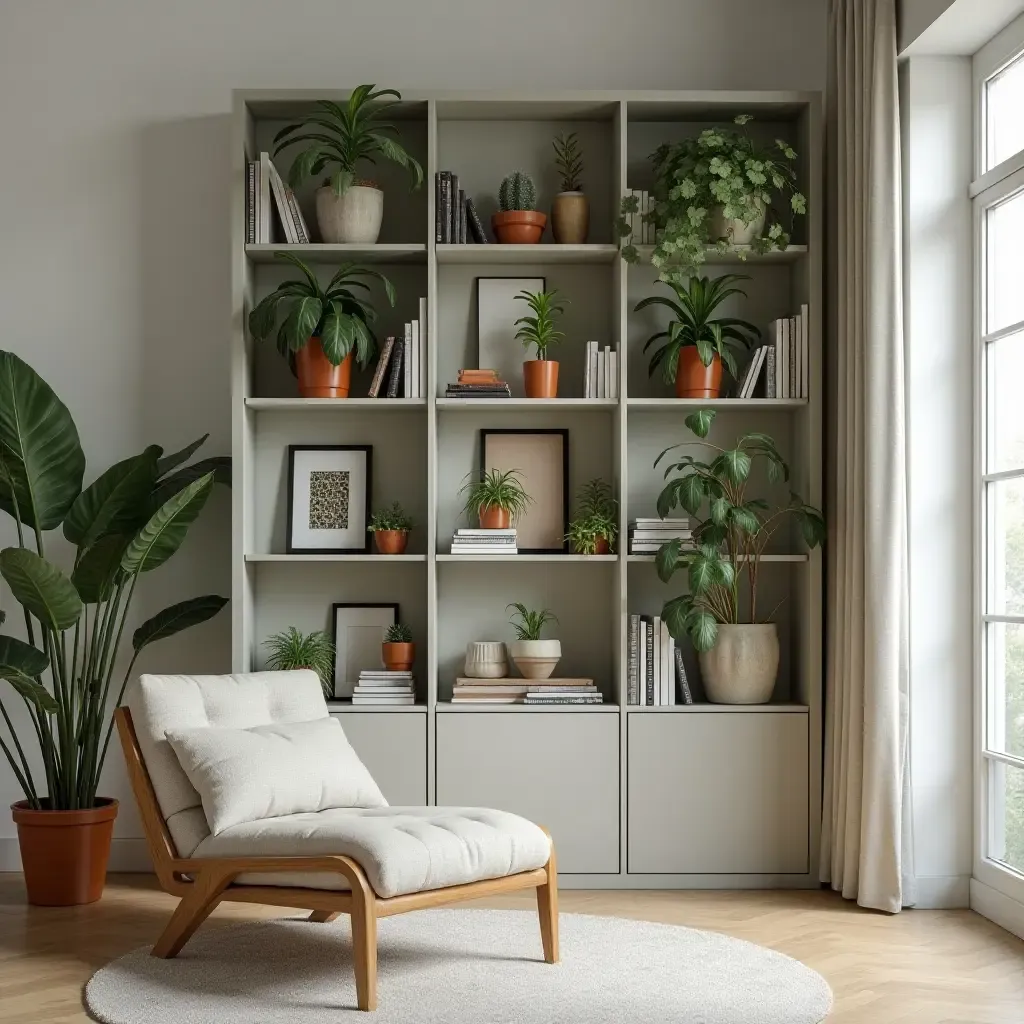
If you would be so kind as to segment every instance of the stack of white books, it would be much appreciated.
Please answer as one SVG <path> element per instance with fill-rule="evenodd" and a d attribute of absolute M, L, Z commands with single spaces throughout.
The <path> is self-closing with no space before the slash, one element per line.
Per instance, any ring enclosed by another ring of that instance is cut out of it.
<path fill-rule="evenodd" d="M 410 705 L 415 702 L 414 679 L 412 671 L 362 670 L 358 682 L 353 689 L 352 704 L 357 705 L 373 704 L 398 705 Z"/>
<path fill-rule="evenodd" d="M 584 398 L 593 398 L 612 399 L 618 397 L 618 387 L 619 371 L 617 351 L 608 346 L 601 347 L 598 341 L 588 341 L 586 346 L 584 372 Z"/>
<path fill-rule="evenodd" d="M 517 555 L 516 528 L 506 529 L 458 529 L 452 541 L 452 554 L 494 555 Z"/>
<path fill-rule="evenodd" d="M 655 554 L 662 545 L 676 539 L 681 540 L 685 546 L 692 546 L 692 534 L 689 518 L 672 518 L 668 519 L 648 518 L 639 518 L 631 522 L 629 539 L 630 543 L 630 554 Z"/>
<path fill-rule="evenodd" d="M 809 397 L 810 357 L 808 305 L 804 304 L 796 316 L 774 320 L 770 326 L 772 340 L 754 351 L 740 380 L 736 398 L 751 398 L 758 392 L 768 399 L 805 399 Z M 759 383 L 763 379 L 763 386 Z"/>

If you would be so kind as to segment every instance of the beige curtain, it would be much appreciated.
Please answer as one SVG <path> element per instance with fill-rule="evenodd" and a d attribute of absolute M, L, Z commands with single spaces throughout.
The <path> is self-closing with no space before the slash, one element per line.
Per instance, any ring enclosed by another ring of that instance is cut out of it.
<path fill-rule="evenodd" d="M 900 162 L 894 0 L 830 0 L 827 111 L 830 263 L 828 364 L 830 425 L 825 768 L 820 879 L 863 906 L 893 912 L 912 903 L 908 736 L 909 714 L 908 595 L 904 376 L 902 326 Z"/>

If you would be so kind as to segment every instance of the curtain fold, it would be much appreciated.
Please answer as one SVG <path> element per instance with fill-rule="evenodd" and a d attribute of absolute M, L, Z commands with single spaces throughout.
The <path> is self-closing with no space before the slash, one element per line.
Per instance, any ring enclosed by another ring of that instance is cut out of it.
<path fill-rule="evenodd" d="M 913 902 L 909 786 L 909 674 L 907 521 L 900 172 L 895 0 L 830 0 L 828 43 L 829 71 L 826 118 L 830 259 L 828 271 L 828 380 L 829 442 L 825 759 L 820 879 L 863 906 L 893 912 Z"/>

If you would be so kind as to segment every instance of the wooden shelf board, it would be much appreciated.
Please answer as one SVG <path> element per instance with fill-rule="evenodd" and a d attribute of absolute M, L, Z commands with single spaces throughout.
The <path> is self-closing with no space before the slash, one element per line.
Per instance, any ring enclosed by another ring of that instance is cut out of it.
<path fill-rule="evenodd" d="M 539 705 L 487 703 L 453 703 L 449 701 L 439 701 L 436 706 L 437 712 L 450 713 L 480 712 L 519 713 L 571 713 L 618 712 L 619 706 L 613 703 L 595 704 L 573 704 Z"/>
<path fill-rule="evenodd" d="M 438 553 L 435 558 L 439 562 L 468 563 L 479 562 L 493 563 L 500 562 L 514 563 L 518 562 L 573 563 L 615 563 L 618 559 L 618 555 L 596 555 L 562 554 L 553 553 L 548 554 L 485 555 Z"/>
<path fill-rule="evenodd" d="M 426 561 L 427 556 L 423 554 L 382 555 L 375 553 L 327 554 L 295 554 L 258 553 L 245 555 L 245 561 L 253 563 L 298 563 L 321 562 L 394 562 L 405 563 Z"/>
<path fill-rule="evenodd" d="M 737 247 L 737 250 L 722 254 L 713 246 L 706 249 L 706 265 L 735 265 L 739 264 L 752 265 L 764 263 L 785 264 L 796 262 L 808 255 L 808 247 L 804 245 L 790 245 L 786 250 L 774 250 L 761 254 L 756 253 L 749 247 Z M 654 249 L 653 245 L 638 245 L 636 248 L 641 260 L 641 266 L 649 263 Z"/>
<path fill-rule="evenodd" d="M 754 409 L 763 411 L 783 410 L 801 408 L 808 406 L 808 399 L 726 398 L 702 399 L 666 397 L 627 397 L 626 402 L 627 407 L 638 411 L 661 410 L 678 410 L 682 408 L 711 408 L 716 410 L 739 409 Z"/>
<path fill-rule="evenodd" d="M 245 407 L 263 411 L 299 411 L 342 412 L 353 409 L 395 412 L 405 410 L 425 408 L 427 403 L 426 399 L 412 398 L 377 399 L 362 397 L 343 399 L 277 398 L 249 397 L 245 399 Z"/>
<path fill-rule="evenodd" d="M 761 561 L 765 563 L 806 563 L 809 559 L 807 553 L 786 553 L 784 554 L 765 554 L 761 556 Z M 629 554 L 626 559 L 632 563 L 653 563 L 656 556 L 648 554 Z"/>
<path fill-rule="evenodd" d="M 380 243 L 370 245 L 313 243 L 305 244 L 269 243 L 250 243 L 245 246 L 246 257 L 253 263 L 279 263 L 284 266 L 284 262 L 275 260 L 274 254 L 279 251 L 288 252 L 299 256 L 305 263 L 338 264 L 351 260 L 366 263 L 426 263 L 427 247 L 422 243 Z"/>
<path fill-rule="evenodd" d="M 570 264 L 611 264 L 618 258 L 619 246 L 612 244 L 584 244 L 578 245 L 547 243 L 518 245 L 493 243 L 489 244 L 437 244 L 436 250 L 438 264 L 542 264 L 547 263 Z"/>
<path fill-rule="evenodd" d="M 702 702 L 689 705 L 682 704 L 652 707 L 627 705 L 624 709 L 629 714 L 644 713 L 731 713 L 735 714 L 796 713 L 809 713 L 808 705 L 796 702 L 784 702 L 750 705 L 731 705 Z"/>
<path fill-rule="evenodd" d="M 557 398 L 553 399 L 529 399 L 525 398 L 483 399 L 438 398 L 435 403 L 439 409 L 461 411 L 478 410 L 483 408 L 501 410 L 527 410 L 531 411 L 544 410 L 559 410 L 568 412 L 609 411 L 614 410 L 618 405 L 618 399 Z"/>

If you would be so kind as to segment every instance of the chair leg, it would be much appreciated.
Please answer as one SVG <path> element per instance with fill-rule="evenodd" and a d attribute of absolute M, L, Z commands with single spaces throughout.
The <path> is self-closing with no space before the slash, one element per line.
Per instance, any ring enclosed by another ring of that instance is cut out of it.
<path fill-rule="evenodd" d="M 350 879 L 352 894 L 351 925 L 353 945 L 353 953 L 358 1009 L 364 1011 L 376 1010 L 377 1004 L 377 930 L 376 897 L 361 871 L 359 878 Z"/>
<path fill-rule="evenodd" d="M 538 886 L 536 890 L 541 936 L 545 962 L 552 964 L 557 963 L 559 959 L 558 904 L 557 867 L 555 849 L 552 842 L 550 858 L 546 866 L 547 880 L 545 884 Z"/>
<path fill-rule="evenodd" d="M 151 955 L 160 958 L 174 958 L 221 900 L 221 895 L 230 882 L 232 874 L 223 872 L 203 871 L 192 884 L 193 888 L 180 901 L 165 929 L 152 948 Z"/>
<path fill-rule="evenodd" d="M 307 920 L 311 923 L 330 923 L 340 916 L 340 912 L 335 912 L 323 910 L 313 910 L 310 914 Z"/>

